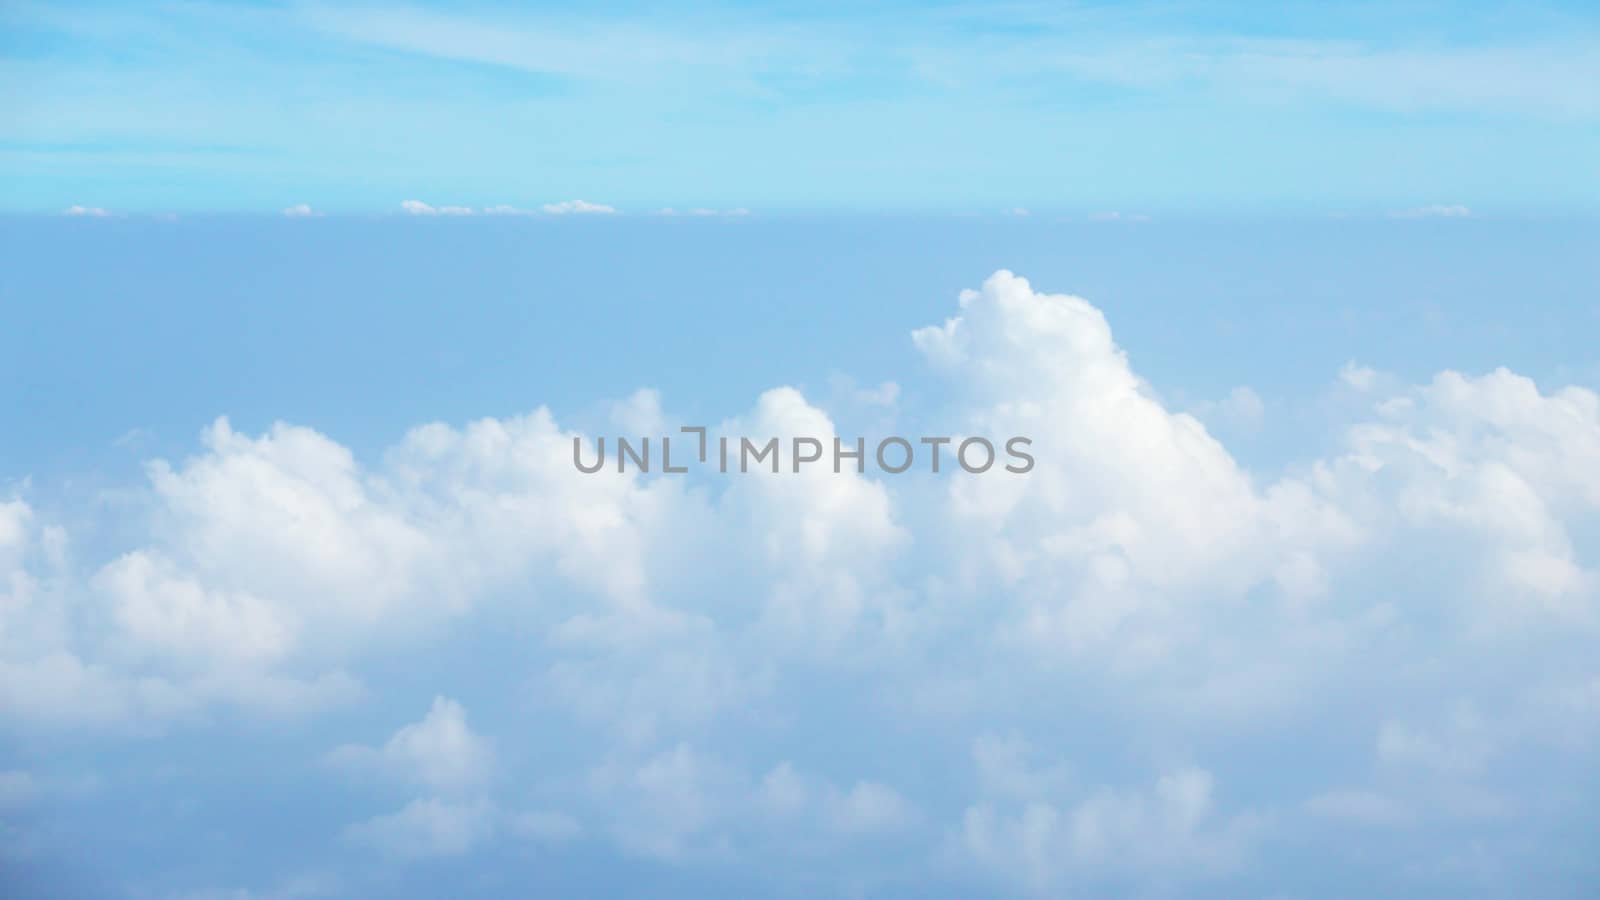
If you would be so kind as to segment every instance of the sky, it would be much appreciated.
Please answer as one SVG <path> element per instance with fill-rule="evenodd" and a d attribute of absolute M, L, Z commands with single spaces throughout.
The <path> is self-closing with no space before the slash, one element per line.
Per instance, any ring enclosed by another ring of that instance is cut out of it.
<path fill-rule="evenodd" d="M 39 213 L 79 206 L 125 212 L 273 212 L 298 205 L 345 213 L 393 211 L 409 199 L 437 206 L 538 208 L 580 199 L 633 212 L 690 208 L 779 212 L 991 212 L 1019 208 L 1058 214 L 1378 214 L 1450 206 L 1515 215 L 1590 215 L 1600 197 L 1600 26 L 1587 3 L 1174 3 L 596 4 L 572 9 L 550 4 L 88 3 L 64 6 L 17 0 L 0 9 L 5 91 L 0 139 L 6 210 Z"/>
<path fill-rule="evenodd" d="M 250 900 L 327 897 L 1591 897 L 1600 881 L 1600 248 L 1598 18 L 1581 4 L 1185 5 L 426 6 L 6 4 L 0 14 L 0 897 Z M 780 443 L 780 471 L 577 471 L 572 447 L 672 436 L 674 463 L 693 447 L 680 428 Z M 967 471 L 950 455 L 963 439 L 1029 439 L 1030 471 Z M 860 439 L 866 464 L 791 468 L 794 439 Z M 910 471 L 886 473 L 871 449 L 891 435 L 916 446 Z M 953 438 L 935 473 L 920 437 Z"/>

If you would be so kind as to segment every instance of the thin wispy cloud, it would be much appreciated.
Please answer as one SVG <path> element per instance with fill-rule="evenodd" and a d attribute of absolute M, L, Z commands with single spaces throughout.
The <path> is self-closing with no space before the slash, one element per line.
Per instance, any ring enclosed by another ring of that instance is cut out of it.
<path fill-rule="evenodd" d="M 88 179 L 90 168 L 115 170 L 101 202 L 121 210 L 152 201 L 130 187 L 151 164 L 213 174 L 168 182 L 195 209 L 229 209 L 261 176 L 315 179 L 319 198 L 340 208 L 379 210 L 422 187 L 476 197 L 489 182 L 516 198 L 605 189 L 608 203 L 630 209 L 749 206 L 789 210 L 1122 209 L 1213 211 L 1270 204 L 1320 214 L 1336 208 L 1383 212 L 1420 193 L 1489 209 L 1514 192 L 1519 208 L 1567 207 L 1592 194 L 1591 127 L 1600 116 L 1600 25 L 1584 17 L 1529 13 L 1516 21 L 1449 8 L 1373 7 L 1331 18 L 1310 9 L 1280 9 L 1219 26 L 1160 7 L 949 7 L 895 20 L 871 9 L 829 8 L 797 18 L 766 11 L 562 12 L 490 8 L 200 5 L 162 10 L 21 8 L 8 14 L 40 39 L 23 65 L 31 90 L 13 137 L 14 163 L 23 168 L 19 208 L 54 209 L 69 199 L 44 186 L 61 173 Z M 1488 172 L 1505 159 L 1547 177 L 1507 181 Z M 1430 24 L 1448 15 L 1453 36 L 1441 39 Z M 437 165 L 457 181 L 414 178 Z M 780 163 L 782 179 L 750 160 Z M 290 96 L 294 84 L 315 84 L 306 97 Z M 1444 168 L 1421 161 L 1448 157 L 1460 162 Z"/>
<path fill-rule="evenodd" d="M 473 214 L 474 210 L 469 207 L 457 205 L 434 206 L 418 200 L 406 200 L 401 203 L 401 209 L 408 214 L 424 216 L 464 216 Z"/>
<path fill-rule="evenodd" d="M 601 215 L 614 214 L 618 211 L 612 206 L 580 200 L 564 201 L 544 204 L 541 208 L 542 212 L 550 215 L 587 214 L 597 214 Z"/>
<path fill-rule="evenodd" d="M 742 217 L 750 215 L 750 210 L 740 207 L 728 209 L 718 209 L 703 207 L 694 207 L 681 210 L 671 207 L 666 207 L 654 211 L 651 215 L 669 217 L 682 216 L 702 218 L 713 217 Z"/>
<path fill-rule="evenodd" d="M 1402 219 L 1463 219 L 1476 217 L 1474 211 L 1464 205 L 1452 204 L 1436 204 L 1394 211 L 1389 214 L 1391 218 Z"/>

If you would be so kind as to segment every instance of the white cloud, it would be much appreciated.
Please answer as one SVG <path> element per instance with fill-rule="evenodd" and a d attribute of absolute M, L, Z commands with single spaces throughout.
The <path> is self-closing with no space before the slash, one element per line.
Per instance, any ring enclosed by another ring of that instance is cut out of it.
<path fill-rule="evenodd" d="M 1408 219 L 1443 218 L 1449 219 L 1472 218 L 1475 214 L 1467 206 L 1436 204 L 1396 211 L 1390 214 L 1391 218 Z"/>
<path fill-rule="evenodd" d="M 1219 401 L 1209 401 L 1196 405 L 1193 409 L 1194 414 L 1201 419 L 1220 428 L 1229 429 L 1237 433 L 1252 434 L 1262 427 L 1265 411 L 1265 405 L 1259 395 L 1249 386 L 1235 386 Z"/>
<path fill-rule="evenodd" d="M 993 744 L 978 744 L 979 760 L 987 784 L 1030 785 L 1026 793 L 1001 790 L 966 808 L 960 828 L 960 843 L 973 860 L 1003 879 L 1015 880 L 1040 893 L 1057 894 L 1070 879 L 1129 878 L 1154 872 L 1180 879 L 1223 873 L 1242 865 L 1264 829 L 1266 818 L 1250 811 L 1228 815 L 1218 812 L 1213 776 L 1201 769 L 1186 766 L 1162 774 L 1149 786 L 1132 789 L 1097 788 L 1072 790 L 1050 769 L 1032 771 L 1024 758 L 1026 744 L 997 756 Z"/>
<path fill-rule="evenodd" d="M 665 207 L 654 211 L 651 215 L 671 217 L 680 215 L 694 217 L 742 217 L 750 215 L 750 211 L 743 207 L 724 209 L 720 209 L 704 207 L 693 207 L 681 211 L 671 207 Z"/>
<path fill-rule="evenodd" d="M 488 802 L 482 799 L 458 802 L 431 798 L 420 798 L 409 803 L 401 810 L 346 827 L 343 833 L 345 839 L 372 847 L 386 855 L 402 859 L 422 859 L 463 855 L 492 837 L 494 830 L 494 813 Z"/>
<path fill-rule="evenodd" d="M 150 463 L 145 542 L 85 577 L 65 570 L 38 574 L 64 540 L 58 529 L 34 521 L 23 503 L 8 502 L 0 519 L 1 664 L 10 675 L 0 695 L 4 708 L 39 723 L 132 724 L 187 714 L 219 701 L 279 710 L 301 701 L 308 712 L 350 697 L 356 685 L 338 669 L 352 646 L 377 639 L 400 640 L 467 607 L 486 586 L 567 580 L 619 603 L 645 609 L 646 557 L 675 558 L 670 542 L 646 537 L 671 532 L 666 523 L 681 512 L 682 485 L 670 482 L 641 483 L 635 476 L 586 478 L 571 467 L 571 440 L 542 411 L 523 418 L 476 423 L 459 432 L 441 424 L 415 429 L 372 471 L 359 466 L 347 449 L 308 429 L 280 425 L 258 438 L 243 436 L 221 419 L 203 434 L 203 452 L 178 464 Z M 85 605 L 76 599 L 89 592 L 101 601 Z"/>
<path fill-rule="evenodd" d="M 1475 775 L 1482 771 L 1495 752 L 1496 736 L 1490 726 L 1470 703 L 1459 703 L 1438 730 L 1421 728 L 1398 721 L 1385 722 L 1379 732 L 1376 743 L 1377 756 L 1384 765 L 1417 767 L 1441 774 L 1459 776 Z"/>
<path fill-rule="evenodd" d="M 313 210 L 308 204 L 300 203 L 286 208 L 281 212 L 284 216 L 292 218 L 321 217 L 322 214 Z"/>
<path fill-rule="evenodd" d="M 1364 505 L 1374 528 L 1409 535 L 1408 544 L 1420 538 L 1466 540 L 1464 561 L 1478 576 L 1468 595 L 1478 602 L 1464 612 L 1482 628 L 1543 619 L 1593 625 L 1597 620 L 1595 571 L 1581 563 L 1567 523 L 1589 521 L 1600 509 L 1600 395 L 1575 386 L 1544 395 L 1531 380 L 1502 369 L 1476 378 L 1445 371 L 1429 385 L 1376 399 L 1374 420 L 1349 429 L 1349 451 L 1335 470 L 1352 509 Z"/>
<path fill-rule="evenodd" d="M 579 200 L 571 200 L 544 204 L 541 208 L 544 213 L 553 215 L 574 214 L 613 214 L 618 211 L 611 206 Z"/>
<path fill-rule="evenodd" d="M 452 793 L 476 790 L 486 784 L 494 769 L 494 751 L 489 741 L 473 732 L 467 725 L 465 711 L 457 701 L 436 696 L 427 715 L 420 721 L 402 727 L 380 748 L 346 744 L 328 755 L 329 764 L 356 774 L 376 771 L 412 782 L 430 791 Z"/>
<path fill-rule="evenodd" d="M 1600 495 L 1600 396 L 1579 388 L 1546 390 L 1507 370 L 1411 385 L 1351 364 L 1338 374 L 1340 400 L 1363 407 L 1337 451 L 1267 478 L 1247 470 L 1197 418 L 1170 409 L 1140 377 L 1096 307 L 1002 272 L 962 296 L 956 317 L 913 334 L 916 347 L 949 381 L 932 424 L 960 435 L 1030 435 L 1038 466 L 1031 475 L 893 479 L 822 467 L 712 479 L 575 473 L 569 431 L 543 409 L 518 417 L 419 426 L 369 461 L 315 430 L 284 424 L 247 436 L 218 419 L 189 458 L 149 463 L 124 544 L 87 559 L 45 513 L 19 498 L 0 500 L 0 719 L 7 726 L 147 727 L 202 720 L 214 705 L 272 714 L 311 713 L 360 694 L 345 668 L 406 653 L 417 645 L 474 649 L 460 623 L 527 630 L 527 666 L 507 674 L 538 705 L 540 732 L 583 744 L 583 761 L 529 775 L 516 752 L 470 729 L 462 706 L 445 697 L 379 745 L 336 748 L 329 761 L 411 786 L 412 803 L 347 828 L 347 836 L 400 857 L 467 854 L 504 834 L 546 844 L 610 838 L 632 853 L 675 862 L 775 858 L 776 848 L 803 847 L 821 857 L 865 840 L 913 842 L 941 832 L 970 860 L 1048 894 L 1150 874 L 1167 883 L 1228 871 L 1250 858 L 1265 817 L 1226 802 L 1238 773 L 1189 766 L 1171 746 L 1250 747 L 1254 727 L 1316 740 L 1318 726 L 1374 736 L 1361 749 L 1375 785 L 1347 788 L 1309 763 L 1293 794 L 1293 826 L 1426 824 L 1429 809 L 1477 814 L 1512 809 L 1480 785 L 1522 742 L 1577 755 L 1592 747 L 1597 674 L 1582 652 L 1597 620 L 1593 539 Z M 1016 732 L 973 744 L 975 796 L 886 784 L 881 756 L 863 778 L 807 753 L 802 729 L 870 729 L 925 699 L 929 746 L 996 726 Z M 1163 750 L 1146 778 L 1087 752 L 1039 760 L 1024 735 L 1082 713 L 1085 733 L 1128 728 Z M 711 434 L 850 436 L 845 413 L 779 386 Z M 615 405 L 611 424 L 628 434 L 668 434 L 679 421 L 648 388 Z M 843 406 L 902 416 L 895 381 L 864 392 L 842 381 Z M 1238 388 L 1222 404 L 1235 419 L 1259 420 L 1261 398 Z M 1527 656 L 1477 664 L 1510 640 Z M 545 793 L 490 800 L 489 784 Z M 1348 703 L 1372 719 L 1333 723 Z M 1530 710 L 1496 716 L 1495 702 Z"/>
<path fill-rule="evenodd" d="M 1339 378 L 1342 383 L 1355 390 L 1364 392 L 1372 389 L 1377 384 L 1378 374 L 1373 369 L 1358 365 L 1352 361 L 1346 363 L 1339 373 Z"/>
<path fill-rule="evenodd" d="M 656 859 L 679 862 L 735 858 L 742 854 L 800 845 L 831 846 L 868 839 L 886 839 L 914 828 L 921 817 L 912 804 L 891 786 L 863 779 L 844 789 L 827 780 L 803 773 L 788 761 L 777 764 L 758 778 L 720 758 L 681 742 L 638 762 L 613 760 L 591 769 L 589 783 L 594 799 L 612 815 L 612 835 L 630 852 Z"/>
<path fill-rule="evenodd" d="M 832 827 L 846 834 L 856 835 L 898 831 L 914 821 L 915 815 L 909 803 L 893 789 L 875 782 L 860 781 L 845 792 L 830 789 L 827 799 L 828 819 Z"/>
<path fill-rule="evenodd" d="M 742 775 L 718 760 L 702 756 L 686 744 L 680 744 L 636 766 L 615 762 L 596 767 L 589 775 L 591 789 L 607 800 L 614 813 L 613 835 L 624 848 L 641 855 L 664 860 L 682 860 L 690 857 L 724 856 L 730 853 L 732 838 L 725 830 L 744 788 Z"/>
<path fill-rule="evenodd" d="M 1237 425 L 1250 429 L 1260 428 L 1265 409 L 1263 402 L 1257 393 L 1246 385 L 1233 388 L 1220 404 L 1220 411 L 1227 420 Z"/>
<path fill-rule="evenodd" d="M 108 211 L 102 208 L 96 207 L 87 207 L 79 205 L 74 205 L 64 209 L 61 215 L 75 217 L 105 217 L 109 215 Z"/>
<path fill-rule="evenodd" d="M 128 653 L 139 654 L 147 651 L 164 652 L 180 657 L 202 656 L 215 666 L 266 664 L 281 658 L 292 644 L 297 626 L 290 612 L 249 595 L 212 592 L 179 572 L 171 562 L 136 550 L 107 565 L 94 578 L 95 587 L 110 601 L 115 621 L 129 642 Z"/>
<path fill-rule="evenodd" d="M 745 535 L 746 551 L 769 566 L 774 582 L 768 602 L 768 623 L 780 629 L 827 642 L 844 637 L 865 615 L 883 614 L 883 604 L 892 598 L 885 582 L 885 564 L 910 540 L 907 532 L 895 520 L 890 497 L 883 483 L 863 476 L 846 459 L 837 475 L 832 470 L 834 439 L 839 438 L 854 447 L 853 438 L 838 436 L 831 420 L 796 390 L 785 386 L 762 393 L 753 414 L 717 429 L 721 434 L 734 435 L 735 454 L 738 436 L 777 437 L 782 472 L 775 474 L 768 468 L 735 481 L 724 497 L 723 513 L 744 524 L 735 532 Z M 811 437 L 822 444 L 824 462 L 793 471 L 789 451 L 796 436 Z"/>
<path fill-rule="evenodd" d="M 443 216 L 461 216 L 474 214 L 470 207 L 450 205 L 436 207 L 421 201 L 413 200 L 406 200 L 401 203 L 402 210 L 412 215 Z"/>
<path fill-rule="evenodd" d="M 721 86 L 746 84 L 763 74 L 808 85 L 825 76 L 849 78 L 886 59 L 900 61 L 903 76 L 930 86 L 996 90 L 1021 78 L 1071 84 L 1107 85 L 1146 96 L 1166 96 L 1175 91 L 1225 106 L 1244 104 L 1268 107 L 1322 102 L 1393 111 L 1446 110 L 1573 118 L 1591 117 L 1600 106 L 1594 75 L 1592 32 L 1581 27 L 1558 34 L 1504 34 L 1502 40 L 1468 44 L 1406 41 L 1404 35 L 1382 41 L 1266 35 L 1150 25 L 1143 17 L 1084 15 L 1082 10 L 1049 11 L 1029 6 L 985 19 L 992 27 L 978 37 L 948 26 L 960 16 L 913 23 L 886 37 L 870 23 L 827 16 L 765 28 L 760 22 L 600 23 L 565 18 L 395 10 L 375 14 L 321 7 L 295 14 L 314 28 L 373 45 L 545 74 L 551 73 L 642 89 L 703 87 L 708 77 Z M 855 49 L 875 47 L 868 63 Z"/>
<path fill-rule="evenodd" d="M 1151 221 L 1151 217 L 1145 214 L 1133 213 L 1127 213 L 1116 211 L 1108 211 L 1106 212 L 1094 213 L 1089 216 L 1089 220 L 1094 222 L 1123 223 L 1143 223 Z"/>
<path fill-rule="evenodd" d="M 1297 483 L 1285 482 L 1258 494 L 1250 477 L 1196 418 L 1168 411 L 1133 371 L 1100 311 L 1079 297 L 1036 293 L 1026 281 L 1003 270 L 960 298 L 961 315 L 913 333 L 915 344 L 954 384 L 964 405 L 966 431 L 1003 441 L 1016 434 L 1031 437 L 1036 466 L 1025 478 L 1006 474 L 950 482 L 948 507 L 960 531 L 984 537 L 966 542 L 970 579 L 996 578 L 1019 603 L 1018 633 L 1047 647 L 1102 648 L 1129 661 L 1167 656 L 1182 609 L 1171 604 L 1197 590 L 1229 598 L 1270 579 L 1286 559 L 1297 556 L 1315 565 L 1318 544 L 1347 542 L 1353 530 L 1324 501 Z"/>

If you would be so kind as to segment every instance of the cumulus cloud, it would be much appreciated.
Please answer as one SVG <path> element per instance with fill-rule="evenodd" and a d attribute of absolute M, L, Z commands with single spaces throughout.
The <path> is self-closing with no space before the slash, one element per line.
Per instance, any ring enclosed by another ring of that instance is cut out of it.
<path fill-rule="evenodd" d="M 780 762 L 760 777 L 713 754 L 682 742 L 641 761 L 613 760 L 595 767 L 588 775 L 589 786 L 612 814 L 612 835 L 630 852 L 649 858 L 670 861 L 729 859 L 777 846 L 820 841 L 836 846 L 848 842 L 893 836 L 915 826 L 919 817 L 911 803 L 888 785 L 862 779 L 844 789 L 827 780 L 803 773 L 789 762 Z"/>
<path fill-rule="evenodd" d="M 346 745 L 332 751 L 328 757 L 329 764 L 352 773 L 378 772 L 414 783 L 434 792 L 457 793 L 481 788 L 488 780 L 494 769 L 494 753 L 491 743 L 468 727 L 464 708 L 454 700 L 436 696 L 428 713 L 422 720 L 402 727 L 381 747 Z"/>
<path fill-rule="evenodd" d="M 1082 650 L 1120 643 L 1117 653 L 1167 657 L 1184 596 L 1237 597 L 1255 585 L 1273 581 L 1290 561 L 1316 570 L 1319 545 L 1348 541 L 1355 529 L 1302 483 L 1284 482 L 1261 492 L 1218 440 L 1191 414 L 1169 412 L 1133 370 L 1100 311 L 1081 298 L 1037 293 L 1027 281 L 1003 270 L 960 298 L 961 315 L 912 334 L 917 347 L 964 395 L 965 429 L 973 434 L 1031 436 L 1038 464 L 1027 478 L 952 481 L 947 507 L 964 531 L 984 538 L 966 543 L 970 579 L 999 578 L 1022 606 L 1012 624 L 1020 635 L 1043 646 Z M 1284 585 L 1291 590 L 1307 581 L 1297 576 Z"/>
<path fill-rule="evenodd" d="M 1349 429 L 1350 452 L 1338 462 L 1338 476 L 1353 508 L 1363 503 L 1374 528 L 1420 536 L 1465 538 L 1477 548 L 1470 555 L 1477 576 L 1472 607 L 1463 611 L 1483 627 L 1544 619 L 1592 626 L 1596 621 L 1596 573 L 1580 561 L 1567 522 L 1590 522 L 1600 504 L 1600 397 L 1574 386 L 1544 395 L 1530 379 L 1502 369 L 1476 378 L 1444 371 L 1431 384 L 1383 397 L 1375 405 L 1376 419 Z M 1375 498 L 1379 484 L 1393 492 Z"/>
<path fill-rule="evenodd" d="M 1100 787 L 1074 790 L 1062 777 L 1029 768 L 1026 743 L 998 754 L 992 743 L 979 742 L 978 755 L 991 794 L 965 810 L 960 829 L 961 845 L 974 861 L 993 870 L 1002 879 L 1018 879 L 1032 889 L 1052 894 L 1069 877 L 1103 883 L 1163 870 L 1182 876 L 1217 875 L 1242 865 L 1267 823 L 1265 816 L 1251 812 L 1222 813 L 1218 808 L 1215 778 L 1203 769 L 1185 766 L 1159 775 L 1152 784 L 1131 788 Z"/>
<path fill-rule="evenodd" d="M 895 519 L 890 497 L 883 483 L 865 477 L 847 462 L 834 474 L 831 464 L 804 467 L 800 472 L 762 470 L 733 484 L 722 508 L 745 524 L 747 553 L 766 562 L 775 580 L 767 603 L 770 624 L 825 640 L 839 639 L 865 616 L 883 614 L 882 604 L 891 598 L 884 582 L 884 564 L 910 537 Z M 839 437 L 830 418 L 792 387 L 765 391 L 752 414 L 718 429 L 726 435 L 776 436 L 779 447 L 792 446 L 796 436 L 818 440 L 831 462 L 834 442 Z"/>
<path fill-rule="evenodd" d="M 0 722 L 9 730 L 67 727 L 141 730 L 201 719 L 215 707 L 304 716 L 364 696 L 353 673 L 418 649 L 474 651 L 482 629 L 517 629 L 522 651 L 505 688 L 567 753 L 521 754 L 522 730 L 480 734 L 458 702 L 439 695 L 420 720 L 326 754 L 331 766 L 403 786 L 408 798 L 351 816 L 347 839 L 401 859 L 465 855 L 509 837 L 548 849 L 597 840 L 670 864 L 771 862 L 793 846 L 830 860 L 865 842 L 898 841 L 931 860 L 939 843 L 989 882 L 1047 893 L 1228 875 L 1254 858 L 1267 825 L 1350 829 L 1425 825 L 1440 811 L 1510 814 L 1493 783 L 1527 745 L 1568 761 L 1593 751 L 1599 677 L 1585 653 L 1599 619 L 1593 542 L 1600 503 L 1600 396 L 1579 387 L 1549 388 L 1503 369 L 1476 376 L 1446 371 L 1420 386 L 1352 364 L 1328 377 L 1357 413 L 1329 453 L 1265 474 L 1248 470 L 1201 418 L 1267 428 L 1260 396 L 1240 387 L 1200 417 L 1171 408 L 1142 376 L 1095 305 L 1000 271 L 961 297 L 950 319 L 912 332 L 912 344 L 944 382 L 934 411 L 912 425 L 930 434 L 1032 437 L 1030 475 L 897 477 L 824 466 L 705 479 L 574 471 L 572 440 L 593 441 L 549 413 L 421 425 L 367 459 L 322 432 L 281 422 L 251 435 L 217 419 L 186 458 L 151 461 L 112 550 L 77 548 L 51 511 L 19 495 L 0 498 Z M 835 405 L 788 385 L 763 392 L 708 433 L 719 436 L 853 438 L 845 410 L 902 416 L 899 381 L 864 390 L 840 381 Z M 1268 809 L 1230 754 L 1263 734 L 1322 736 L 1336 718 L 1371 782 L 1307 761 L 1289 801 Z M 611 424 L 629 434 L 670 434 L 679 422 L 660 393 L 645 389 L 614 405 Z M 1121 764 L 1045 736 L 1077 718 L 1122 760 L 1129 746 L 1158 745 L 1148 766 Z M 915 743 L 931 780 L 884 762 L 877 739 Z M 951 746 L 971 759 L 970 778 L 946 778 L 939 759 Z M 812 734 L 837 735 L 858 753 L 827 756 L 807 745 Z M 1493 642 L 1515 640 L 1521 664 L 1483 665 Z"/>
<path fill-rule="evenodd" d="M 382 815 L 347 827 L 342 834 L 347 840 L 369 846 L 387 855 L 404 859 L 422 859 L 463 855 L 490 838 L 494 827 L 493 812 L 487 801 L 481 799 L 457 802 L 433 798 L 418 798 L 394 813 Z"/>
<path fill-rule="evenodd" d="M 314 211 L 309 204 L 301 203 L 283 209 L 282 214 L 287 217 L 295 218 L 319 217 L 321 213 Z"/>

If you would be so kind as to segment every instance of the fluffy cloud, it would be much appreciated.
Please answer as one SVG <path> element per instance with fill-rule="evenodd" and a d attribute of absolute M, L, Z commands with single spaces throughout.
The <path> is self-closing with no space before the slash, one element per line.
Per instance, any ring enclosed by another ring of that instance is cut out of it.
<path fill-rule="evenodd" d="M 328 759 L 330 764 L 353 773 L 379 772 L 415 783 L 429 790 L 442 793 L 457 793 L 475 790 L 486 783 L 494 769 L 494 754 L 491 743 L 468 728 L 464 708 L 454 700 L 437 696 L 424 720 L 401 727 L 382 747 L 347 745 L 330 752 Z"/>
<path fill-rule="evenodd" d="M 378 816 L 346 828 L 343 836 L 348 840 L 369 846 L 387 855 L 407 859 L 419 859 L 462 855 L 488 839 L 494 831 L 493 811 L 487 802 L 481 799 L 457 802 L 433 798 L 419 798 L 395 813 Z"/>
<path fill-rule="evenodd" d="M 895 520 L 886 486 L 855 471 L 847 461 L 836 475 L 830 463 L 806 466 L 799 472 L 762 470 L 735 483 L 725 496 L 723 510 L 744 524 L 738 531 L 747 537 L 744 549 L 750 558 L 764 560 L 774 582 L 768 604 L 769 621 L 774 627 L 800 632 L 825 641 L 839 638 L 867 612 L 881 614 L 889 593 L 883 575 L 888 558 L 907 543 L 910 536 Z M 776 436 L 779 448 L 791 447 L 796 436 L 818 440 L 829 463 L 836 438 L 853 445 L 853 439 L 840 438 L 828 416 L 791 387 L 765 391 L 752 415 L 718 429 L 726 435 Z"/>
<path fill-rule="evenodd" d="M 803 774 L 788 762 L 780 762 L 759 778 L 721 758 L 682 742 L 642 761 L 611 760 L 590 770 L 589 787 L 611 812 L 613 835 L 626 850 L 645 857 L 671 861 L 730 859 L 779 846 L 817 843 L 839 846 L 847 842 L 894 836 L 915 826 L 919 817 L 911 803 L 886 784 L 863 780 L 843 789 L 824 779 Z"/>
<path fill-rule="evenodd" d="M 1163 870 L 1183 875 L 1221 874 L 1242 864 L 1267 821 L 1251 811 L 1225 814 L 1218 811 L 1214 776 L 1200 768 L 1182 767 L 1159 775 L 1152 784 L 1130 789 L 1076 788 L 1056 764 L 1042 769 L 1030 768 L 1028 744 L 1014 740 L 999 744 L 994 737 L 980 740 L 975 751 L 987 797 L 966 809 L 960 829 L 960 843 L 974 860 L 1004 876 L 1019 879 L 1031 889 L 1053 893 L 1064 880 L 1074 878 L 1095 882 L 1116 881 Z"/>
<path fill-rule="evenodd" d="M 1190 613 L 1209 614 L 1183 605 L 1235 601 L 1256 585 L 1273 584 L 1291 596 L 1321 590 L 1322 552 L 1347 545 L 1360 535 L 1354 524 L 1311 486 L 1292 478 L 1261 490 L 1200 421 L 1185 413 L 1171 413 L 1133 371 L 1099 310 L 1080 298 L 1036 293 L 1026 280 L 1002 271 L 960 297 L 961 315 L 914 333 L 915 344 L 964 396 L 964 428 L 971 434 L 1031 436 L 1037 467 L 1025 478 L 958 479 L 949 484 L 947 509 L 962 533 L 983 536 L 964 543 L 966 577 L 975 583 L 997 578 L 1021 606 L 1011 624 L 1020 636 L 1043 647 L 1088 653 L 1113 646 L 1125 660 L 1169 660 Z"/>
<path fill-rule="evenodd" d="M 486 631 L 516 633 L 504 690 L 532 727 L 479 734 L 458 702 L 437 696 L 423 719 L 327 754 L 335 768 L 379 775 L 406 796 L 341 831 L 350 841 L 401 859 L 467 855 L 508 837 L 542 853 L 593 840 L 675 865 L 838 858 L 882 840 L 930 861 L 951 849 L 981 883 L 1043 892 L 1228 875 L 1261 854 L 1264 828 L 1418 828 L 1453 813 L 1473 823 L 1555 802 L 1510 761 L 1529 748 L 1568 762 L 1594 752 L 1600 678 L 1587 654 L 1597 623 L 1594 537 L 1600 503 L 1600 397 L 1579 387 L 1548 390 L 1504 369 L 1475 377 L 1447 371 L 1421 386 L 1353 365 L 1329 376 L 1362 411 L 1330 452 L 1266 476 L 1248 471 L 1198 417 L 1173 409 L 1139 375 L 1098 308 L 1001 271 L 961 297 L 956 315 L 911 337 L 948 388 L 913 427 L 928 435 L 1030 436 L 1037 465 L 1030 474 L 891 476 L 822 466 L 704 478 L 574 470 L 572 440 L 593 441 L 541 408 L 522 416 L 419 426 L 369 460 L 313 429 L 281 423 L 252 436 L 215 421 L 189 458 L 151 461 L 117 547 L 86 553 L 25 493 L 0 501 L 0 721 L 8 731 L 63 727 L 142 730 L 203 719 L 217 707 L 300 716 L 384 692 L 355 680 L 381 660 L 476 650 Z M 708 436 L 854 438 L 847 416 L 904 417 L 893 382 L 867 393 L 845 384 L 835 405 L 788 386 L 765 391 Z M 1266 732 L 1302 751 L 1349 752 L 1337 766 L 1311 752 L 1288 801 L 1267 804 L 1246 790 Z M 653 390 L 619 402 L 610 423 L 628 435 L 673 433 L 678 422 Z M 1261 398 L 1240 388 L 1215 410 L 1236 423 L 1260 421 Z M 1113 750 L 1098 755 L 1046 736 L 1078 721 Z M 1130 746 L 1151 749 L 1149 766 L 1127 765 Z M 562 752 L 527 753 L 530 733 Z"/>

